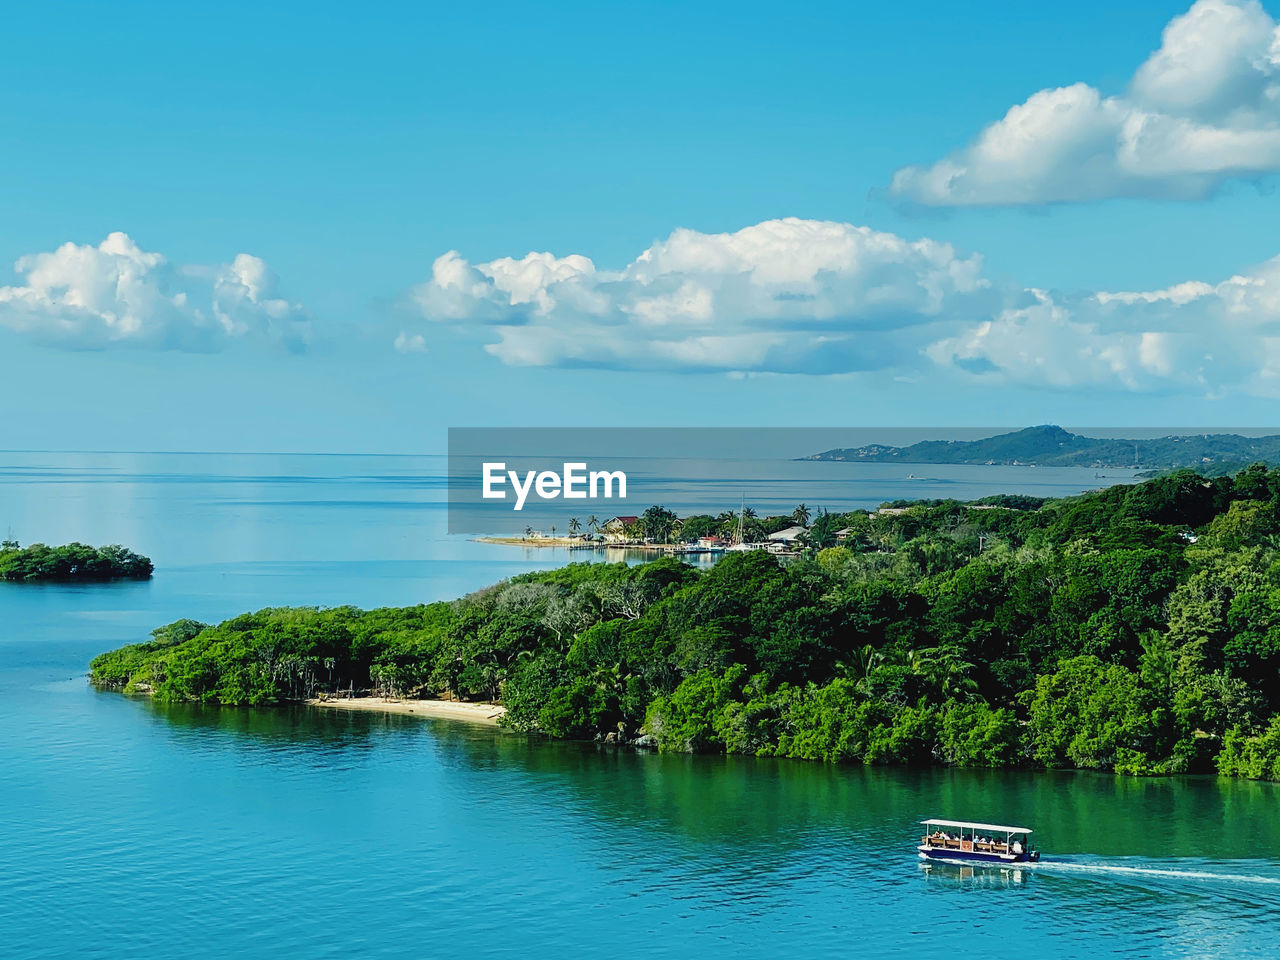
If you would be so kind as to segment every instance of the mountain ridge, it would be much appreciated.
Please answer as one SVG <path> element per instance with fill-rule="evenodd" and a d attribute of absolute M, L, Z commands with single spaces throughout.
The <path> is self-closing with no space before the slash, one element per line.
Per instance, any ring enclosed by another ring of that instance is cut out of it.
<path fill-rule="evenodd" d="M 1071 466 L 1147 470 L 1212 467 L 1216 465 L 1280 461 L 1280 436 L 1246 437 L 1236 434 L 1190 434 L 1141 439 L 1095 438 L 1069 432 L 1059 426 L 1044 424 L 977 440 L 929 440 L 901 447 L 873 443 L 859 447 L 831 449 L 799 459 L 848 462 L 891 462 L 931 464 Z"/>

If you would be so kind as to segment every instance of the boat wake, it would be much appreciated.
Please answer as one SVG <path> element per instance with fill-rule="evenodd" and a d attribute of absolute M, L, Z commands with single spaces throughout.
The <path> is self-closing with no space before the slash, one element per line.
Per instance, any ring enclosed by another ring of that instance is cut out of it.
<path fill-rule="evenodd" d="M 1019 869 L 1028 869 L 1046 872 L 1070 872 L 1121 875 L 1162 879 L 1172 879 L 1239 884 L 1253 884 L 1280 887 L 1280 876 L 1257 873 L 1235 872 L 1245 865 L 1238 862 L 1220 866 L 1232 868 L 1232 872 L 1214 869 L 1194 869 L 1170 865 L 1138 864 L 1118 863 L 1114 861 L 1077 858 L 1051 858 L 1032 863 L 1017 864 Z M 1275 869 L 1275 864 L 1265 861 L 1265 866 Z"/>

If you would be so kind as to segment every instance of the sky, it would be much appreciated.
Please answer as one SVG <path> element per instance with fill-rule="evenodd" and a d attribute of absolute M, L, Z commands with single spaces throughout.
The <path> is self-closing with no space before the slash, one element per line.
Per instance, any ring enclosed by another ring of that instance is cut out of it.
<path fill-rule="evenodd" d="M 447 426 L 1019 426 L 1031 423 L 1280 427 L 1280 5 L 1234 0 L 1171 3 L 639 4 L 98 4 L 54 2 L 7 8 L 0 86 L 0 349 L 10 399 L 0 449 L 440 452 Z"/>

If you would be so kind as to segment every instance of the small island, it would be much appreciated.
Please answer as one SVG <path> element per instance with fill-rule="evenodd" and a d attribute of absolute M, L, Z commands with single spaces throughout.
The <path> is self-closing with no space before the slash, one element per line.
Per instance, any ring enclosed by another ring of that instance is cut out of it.
<path fill-rule="evenodd" d="M 60 546 L 49 546 L 37 543 L 24 548 L 16 540 L 8 539 L 0 543 L 0 581 L 25 583 L 38 582 L 102 582 L 116 580 L 144 580 L 152 577 L 154 566 L 151 560 L 119 545 L 96 547 L 76 542 Z"/>

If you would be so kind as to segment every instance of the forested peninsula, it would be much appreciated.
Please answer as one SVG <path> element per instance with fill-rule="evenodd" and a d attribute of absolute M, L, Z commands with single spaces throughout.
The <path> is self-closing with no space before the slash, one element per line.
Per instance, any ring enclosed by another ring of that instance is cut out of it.
<path fill-rule="evenodd" d="M 53 547 L 42 544 L 34 544 L 24 548 L 14 540 L 5 540 L 0 546 L 0 580 L 12 582 L 32 582 L 47 581 L 64 582 L 87 581 L 98 582 L 123 579 L 141 580 L 151 578 L 154 568 L 152 561 L 120 545 L 97 547 L 76 543 Z"/>
<path fill-rule="evenodd" d="M 1245 778 L 1280 778 L 1280 471 L 1258 464 L 1232 477 L 1209 479 L 1188 471 L 1066 499 L 975 504 L 945 501 L 823 519 L 824 528 L 841 528 L 839 546 L 812 545 L 801 558 L 784 564 L 763 552 L 732 553 L 703 573 L 668 557 L 642 566 L 586 564 L 522 575 L 455 601 L 395 609 L 275 608 L 237 617 L 215 626 L 184 620 L 156 630 L 151 641 L 100 655 L 91 665 L 93 682 L 176 701 L 261 705 L 346 691 L 501 701 L 508 726 L 553 737 L 640 741 L 665 751 L 724 752 L 828 761 L 1085 768 L 1135 775 L 1214 771 Z"/>

